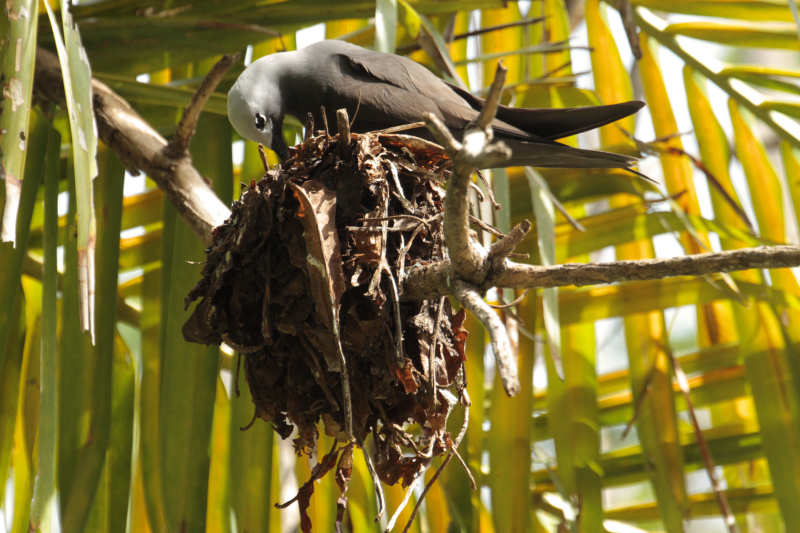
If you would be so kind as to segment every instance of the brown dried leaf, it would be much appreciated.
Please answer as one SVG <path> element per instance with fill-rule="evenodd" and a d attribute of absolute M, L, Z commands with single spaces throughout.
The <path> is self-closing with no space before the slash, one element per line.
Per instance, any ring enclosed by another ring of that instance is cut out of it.
<path fill-rule="evenodd" d="M 336 193 L 316 180 L 310 180 L 298 185 L 290 182 L 289 185 L 300 205 L 297 215 L 303 224 L 307 259 L 306 266 L 311 294 L 319 317 L 325 321 L 324 325 L 331 334 L 338 337 L 340 304 L 345 285 L 336 221 Z M 330 370 L 341 371 L 341 366 L 335 352 L 331 358 L 326 349 L 325 354 L 326 364 Z"/>

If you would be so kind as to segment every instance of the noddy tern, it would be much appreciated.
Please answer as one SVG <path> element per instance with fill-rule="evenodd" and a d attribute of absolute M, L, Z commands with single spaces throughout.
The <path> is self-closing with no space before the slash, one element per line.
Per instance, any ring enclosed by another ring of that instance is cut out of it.
<path fill-rule="evenodd" d="M 310 112 L 319 125 L 322 105 L 330 113 L 345 107 L 353 118 L 352 131 L 367 132 L 420 121 L 426 112 L 434 113 L 458 136 L 477 116 L 485 101 L 461 88 L 441 80 L 425 67 L 406 57 L 373 51 L 340 40 L 325 40 L 296 51 L 274 53 L 254 61 L 240 75 L 228 93 L 228 114 L 230 122 L 241 136 L 272 148 L 283 161 L 290 153 L 281 133 L 284 115 L 292 115 L 303 123 Z M 502 166 L 529 166 L 576 168 L 629 168 L 637 159 L 625 155 L 577 148 L 558 143 L 557 139 L 605 125 L 638 111 L 644 104 L 638 100 L 615 104 L 573 108 L 535 109 L 500 106 L 492 125 L 496 139 L 502 140 L 511 148 L 512 156 Z M 420 128 L 411 132 L 430 139 L 428 131 Z"/>

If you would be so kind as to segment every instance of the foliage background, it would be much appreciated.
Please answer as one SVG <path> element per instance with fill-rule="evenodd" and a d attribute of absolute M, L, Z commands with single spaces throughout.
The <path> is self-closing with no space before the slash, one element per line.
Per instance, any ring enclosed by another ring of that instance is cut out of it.
<path fill-rule="evenodd" d="M 154 185 L 127 174 L 116 155 L 100 144 L 94 181 L 88 79 L 80 39 L 94 75 L 119 92 L 157 129 L 168 137 L 199 82 L 221 53 L 246 50 L 248 59 L 296 45 L 296 31 L 324 21 L 324 35 L 405 53 L 436 70 L 454 72 L 476 92 L 488 85 L 495 61 L 501 57 L 509 68 L 507 99 L 519 106 L 573 106 L 645 98 L 647 109 L 619 124 L 629 132 L 663 140 L 645 169 L 665 185 L 658 192 L 617 171 L 511 170 L 490 174 L 497 198 L 506 208 L 493 215 L 502 230 L 524 217 L 537 219 L 538 234 L 525 245 L 534 261 L 585 261 L 599 257 L 635 258 L 785 242 L 795 235 L 800 193 L 797 8 L 784 0 L 635 0 L 617 3 L 638 29 L 642 58 L 631 65 L 619 13 L 600 1 L 541 0 L 527 4 L 489 0 L 446 0 L 171 2 L 104 0 L 70 7 L 81 37 L 57 5 L 52 26 L 43 3 L 10 0 L 0 24 L 3 94 L 0 143 L 4 176 L 0 284 L 0 499 L 6 531 L 278 531 L 296 528 L 296 510 L 279 511 L 271 504 L 288 498 L 310 472 L 309 460 L 297 460 L 262 421 L 241 432 L 253 413 L 246 386 L 232 395 L 234 357 L 227 351 L 183 342 L 183 298 L 199 276 L 204 247 Z M 727 531 L 697 443 L 701 430 L 740 531 L 800 531 L 800 367 L 798 356 L 800 293 L 794 273 L 786 269 L 693 279 L 683 278 L 531 293 L 505 320 L 516 330 L 523 392 L 509 400 L 495 381 L 482 327 L 472 320 L 466 371 L 473 405 L 462 453 L 481 487 L 473 492 L 463 471 L 452 463 L 428 494 L 412 531 Z M 194 162 L 226 203 L 261 170 L 255 147 L 237 140 L 225 117 L 225 90 L 238 72 L 233 71 L 206 107 L 191 149 Z M 55 51 L 54 27 L 62 29 L 73 94 L 70 111 L 30 103 L 35 44 Z M 357 453 L 348 518 L 353 531 L 375 530 L 376 500 L 365 463 Z M 317 484 L 310 513 L 319 530 L 331 530 L 337 494 L 332 478 Z M 94 340 L 82 330 L 82 276 L 89 276 L 96 266 Z M 634 152 L 639 147 L 614 124 L 595 137 L 607 149 Z M 700 424 L 694 426 L 670 364 L 673 355 L 688 375 L 688 390 Z M 547 187 L 587 229 L 579 232 L 553 211 Z M 536 22 L 450 40 L 451 36 L 540 17 Z M 390 512 L 399 505 L 404 490 L 385 488 Z M 591 50 L 569 49 L 574 32 L 584 35 Z M 685 142 L 707 173 L 681 154 Z M 445 52 L 438 61 L 417 48 Z M 743 204 L 754 230 L 734 207 Z M 591 73 L 575 69 L 589 56 Z"/>

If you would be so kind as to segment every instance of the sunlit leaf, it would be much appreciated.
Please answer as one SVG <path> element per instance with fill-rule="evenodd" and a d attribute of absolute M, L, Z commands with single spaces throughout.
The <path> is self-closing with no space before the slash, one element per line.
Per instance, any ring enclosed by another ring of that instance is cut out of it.
<path fill-rule="evenodd" d="M 58 217 L 57 206 L 60 136 L 56 131 L 51 129 L 48 136 L 44 174 L 45 187 L 43 244 L 44 266 L 42 276 L 42 321 L 41 372 L 40 379 L 41 387 L 37 477 L 35 482 L 30 521 L 34 527 L 40 527 L 44 533 L 57 532 L 59 514 L 56 479 L 57 463 L 59 406 L 58 363 L 57 347 L 58 343 L 57 322 L 57 251 L 58 241 L 57 222 Z"/>
<path fill-rule="evenodd" d="M 0 197 L 3 203 L 0 220 L 0 242 L 15 242 L 17 212 L 20 198 L 27 143 L 29 120 L 32 96 L 37 28 L 38 0 L 19 0 L 6 2 L 4 17 L 0 18 L 0 35 L 4 36 L 0 43 L 0 73 L 2 77 L 4 108 L 0 116 L 0 161 L 4 190 Z M 0 346 L 5 341 L 5 328 L 0 323 Z M 0 367 L 3 360 L 0 354 Z"/>
<path fill-rule="evenodd" d="M 792 21 L 791 13 L 787 8 L 787 2 L 780 0 L 701 0 L 697 1 L 689 0 L 634 0 L 632 4 L 649 8 L 655 10 L 715 17 L 723 17 L 755 21 L 781 21 L 788 22 Z"/>
<path fill-rule="evenodd" d="M 92 105 L 91 71 L 87 55 L 69 10 L 68 2 L 62 1 L 63 41 L 52 11 L 46 1 L 45 4 L 53 33 L 63 75 L 65 99 L 67 104 L 72 141 L 75 187 L 77 199 L 77 235 L 81 326 L 88 332 L 94 343 L 94 299 L 95 289 L 94 244 L 96 236 L 92 182 L 97 173 L 97 132 Z"/>
<path fill-rule="evenodd" d="M 785 49 L 796 50 L 800 48 L 794 23 L 765 22 L 751 23 L 688 22 L 671 24 L 664 30 L 666 34 L 681 35 L 707 41 L 743 47 L 751 47 Z"/>
<path fill-rule="evenodd" d="M 377 0 L 375 10 L 375 49 L 382 52 L 391 53 L 395 51 L 397 35 L 398 9 L 397 0 Z"/>

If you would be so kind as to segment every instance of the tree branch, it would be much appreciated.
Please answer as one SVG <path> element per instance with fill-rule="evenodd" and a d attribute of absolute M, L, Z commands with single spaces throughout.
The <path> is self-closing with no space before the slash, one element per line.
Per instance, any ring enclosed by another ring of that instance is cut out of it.
<path fill-rule="evenodd" d="M 496 113 L 505 78 L 506 70 L 502 63 L 498 63 L 496 74 L 484 107 L 474 122 L 466 127 L 463 144 L 458 142 L 440 119 L 430 112 L 425 115 L 426 126 L 452 159 L 454 168 L 448 183 L 447 193 L 444 204 L 443 229 L 449 256 L 458 277 L 476 284 L 482 284 L 488 272 L 487 251 L 470 237 L 469 224 L 469 208 L 468 193 L 471 175 L 476 167 L 490 167 L 511 157 L 510 150 L 502 143 L 491 143 L 492 136 L 491 123 Z"/>
<path fill-rule="evenodd" d="M 759 268 L 778 268 L 800 266 L 800 245 L 780 245 L 749 248 L 660 259 L 631 260 L 582 264 L 564 264 L 548 266 L 520 264 L 508 260 L 490 273 L 482 288 L 492 287 L 537 288 L 573 285 L 577 286 L 637 280 L 648 280 L 679 276 L 694 276 Z M 453 267 L 444 261 L 436 264 L 414 265 L 409 269 L 403 285 L 403 297 L 409 299 L 431 298 L 450 292 L 447 288 L 453 275 Z"/>
<path fill-rule="evenodd" d="M 92 78 L 93 102 L 100 139 L 114 150 L 129 170 L 136 173 L 143 171 L 161 188 L 192 229 L 206 241 L 210 243 L 211 229 L 223 223 L 230 213 L 229 208 L 221 202 L 207 182 L 193 166 L 190 157 L 172 157 L 167 154 L 167 141 L 157 132 L 122 98 L 100 81 Z M 37 97 L 64 106 L 64 95 L 61 71 L 57 57 L 47 50 L 38 49 L 37 56 L 34 90 Z"/>
<path fill-rule="evenodd" d="M 504 239 L 503 244 L 493 248 L 494 255 L 490 257 L 489 251 L 471 238 L 469 224 L 469 203 L 468 194 L 472 174 L 476 167 L 491 167 L 494 163 L 506 160 L 511 154 L 509 148 L 502 143 L 492 143 L 493 134 L 491 124 L 496 114 L 507 71 L 500 61 L 497 66 L 495 77 L 485 104 L 478 116 L 465 129 L 463 144 L 458 142 L 441 120 L 431 113 L 425 115 L 426 125 L 438 142 L 442 144 L 453 162 L 453 171 L 450 177 L 444 202 L 443 225 L 444 238 L 452 270 L 453 282 L 448 278 L 443 286 L 449 286 L 454 296 L 481 321 L 489 332 L 498 372 L 505 391 L 510 396 L 517 394 L 520 387 L 516 366 L 506 328 L 497 315 L 483 299 L 481 291 L 477 287 L 482 285 L 495 262 L 502 263 L 505 250 L 505 256 L 513 250 L 513 243 L 520 241 L 530 226 L 517 228 L 513 236 Z"/>
<path fill-rule="evenodd" d="M 188 156 L 189 144 L 195 132 L 197 122 L 205 104 L 225 74 L 238 58 L 240 54 L 226 54 L 212 67 L 195 93 L 189 105 L 185 108 L 174 135 L 169 142 L 165 152 L 169 157 L 178 158 Z"/>
<path fill-rule="evenodd" d="M 463 281 L 455 280 L 453 284 L 453 294 L 463 306 L 475 315 L 484 325 L 490 333 L 490 339 L 497 366 L 497 373 L 507 394 L 512 397 L 519 392 L 520 386 L 514 355 L 505 325 L 494 310 L 484 300 L 481 292 Z"/>

